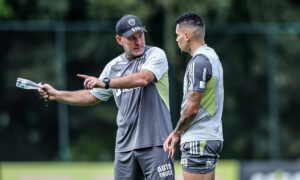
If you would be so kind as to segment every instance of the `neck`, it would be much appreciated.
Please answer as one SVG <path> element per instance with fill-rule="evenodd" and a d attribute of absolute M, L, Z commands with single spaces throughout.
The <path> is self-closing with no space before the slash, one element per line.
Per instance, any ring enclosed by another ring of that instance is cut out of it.
<path fill-rule="evenodd" d="M 192 57 L 194 53 L 197 49 L 205 44 L 204 40 L 200 40 L 202 41 L 197 41 L 191 42 L 190 48 L 190 52 L 189 52 Z"/>

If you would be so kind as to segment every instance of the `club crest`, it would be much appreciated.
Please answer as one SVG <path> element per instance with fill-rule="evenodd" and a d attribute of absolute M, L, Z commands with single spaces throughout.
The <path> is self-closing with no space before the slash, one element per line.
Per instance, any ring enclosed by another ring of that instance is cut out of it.
<path fill-rule="evenodd" d="M 135 24 L 135 19 L 132 18 L 128 20 L 128 24 L 132 26 L 136 25 Z"/>

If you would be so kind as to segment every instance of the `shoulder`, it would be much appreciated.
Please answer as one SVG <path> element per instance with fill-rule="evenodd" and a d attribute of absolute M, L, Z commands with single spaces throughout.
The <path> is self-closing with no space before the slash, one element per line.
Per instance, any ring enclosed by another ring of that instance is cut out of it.
<path fill-rule="evenodd" d="M 112 67 L 116 65 L 117 64 L 118 64 L 123 61 L 125 60 L 122 58 L 122 55 L 120 55 L 118 56 L 107 63 L 103 71 L 106 73 L 109 73 L 111 71 Z"/>
<path fill-rule="evenodd" d="M 118 56 L 113 59 L 109 62 L 108 62 L 106 66 L 109 67 L 113 66 L 114 65 L 119 62 L 124 61 L 124 59 L 122 57 L 123 54 L 122 54 Z"/>
<path fill-rule="evenodd" d="M 158 47 L 150 46 L 145 47 L 149 49 L 146 50 L 146 54 L 149 55 L 154 55 L 152 54 L 161 55 L 165 55 L 165 51 L 162 49 Z"/>
<path fill-rule="evenodd" d="M 202 65 L 211 64 L 208 57 L 202 54 L 199 54 L 195 56 L 190 60 L 190 63 L 194 63 L 198 65 Z"/>
<path fill-rule="evenodd" d="M 212 66 L 211 62 L 210 62 L 208 57 L 204 56 L 206 55 L 199 54 L 199 55 L 194 56 L 190 61 L 188 64 L 188 70 L 190 70 L 201 73 L 201 72 L 206 71 L 208 71 L 209 74 L 212 73 Z"/>

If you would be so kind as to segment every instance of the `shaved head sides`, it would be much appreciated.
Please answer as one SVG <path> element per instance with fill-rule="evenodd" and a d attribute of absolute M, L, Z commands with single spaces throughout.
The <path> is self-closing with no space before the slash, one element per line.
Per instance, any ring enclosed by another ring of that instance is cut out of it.
<path fill-rule="evenodd" d="M 181 28 L 189 28 L 190 31 L 194 34 L 196 39 L 200 39 L 200 38 L 204 39 L 205 31 L 205 26 L 204 22 L 201 17 L 197 14 L 193 12 L 188 12 L 183 14 L 176 19 L 176 24 Z"/>
<path fill-rule="evenodd" d="M 180 16 L 176 19 L 176 24 L 188 24 L 197 26 L 202 27 L 204 27 L 204 22 L 201 17 L 197 14 L 193 12 L 188 12 L 186 13 L 185 13 Z"/>

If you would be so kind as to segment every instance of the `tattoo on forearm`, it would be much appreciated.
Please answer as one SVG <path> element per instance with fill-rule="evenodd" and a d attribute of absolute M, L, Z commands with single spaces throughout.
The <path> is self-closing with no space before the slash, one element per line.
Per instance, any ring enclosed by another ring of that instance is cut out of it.
<path fill-rule="evenodd" d="M 181 120 L 183 119 L 180 119 L 177 124 L 176 129 L 175 127 L 174 133 L 176 133 L 180 134 L 186 129 L 187 123 L 188 122 Z"/>
<path fill-rule="evenodd" d="M 200 102 L 201 100 L 201 95 L 199 98 L 199 93 L 195 92 L 196 91 L 191 91 L 188 95 L 188 99 L 186 104 L 184 108 L 180 119 L 177 124 L 176 129 L 175 127 L 174 133 L 176 133 L 180 134 L 188 128 L 191 123 L 194 119 L 196 115 L 196 114 L 191 113 L 191 109 L 195 108 L 199 109 Z"/>
<path fill-rule="evenodd" d="M 188 102 L 192 103 L 197 101 L 198 100 L 196 96 L 197 96 L 197 93 L 195 91 L 191 91 L 191 93 L 189 93 L 188 98 Z"/>

